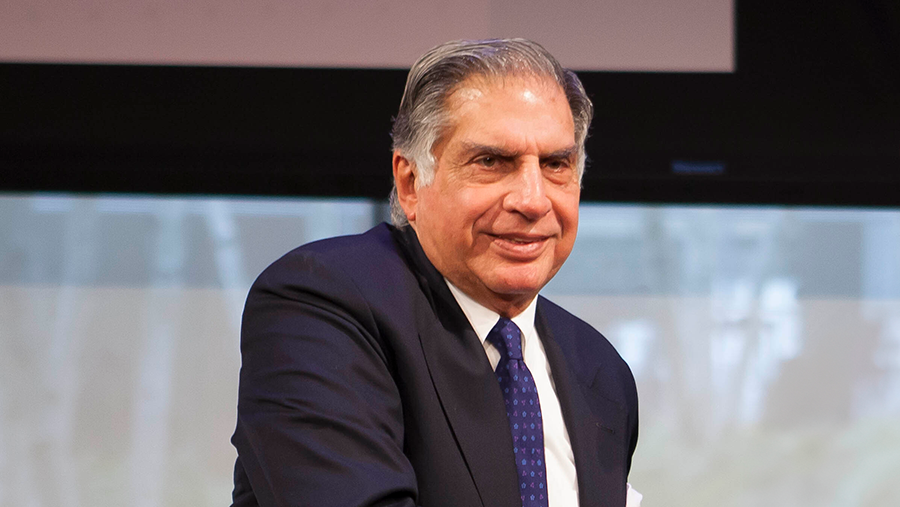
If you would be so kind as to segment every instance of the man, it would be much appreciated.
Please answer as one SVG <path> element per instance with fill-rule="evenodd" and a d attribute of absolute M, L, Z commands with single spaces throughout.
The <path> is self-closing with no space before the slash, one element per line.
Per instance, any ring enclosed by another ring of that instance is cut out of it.
<path fill-rule="evenodd" d="M 590 326 L 537 295 L 569 255 L 576 236 L 584 144 L 593 109 L 577 77 L 536 44 L 525 40 L 453 41 L 430 50 L 412 67 L 394 128 L 392 213 L 396 227 L 382 225 L 362 235 L 325 240 L 296 249 L 265 270 L 251 289 L 244 314 L 238 420 L 233 442 L 239 452 L 235 470 L 234 505 L 394 506 L 625 506 L 626 480 L 637 438 L 637 396 L 631 372 L 609 343 Z"/>

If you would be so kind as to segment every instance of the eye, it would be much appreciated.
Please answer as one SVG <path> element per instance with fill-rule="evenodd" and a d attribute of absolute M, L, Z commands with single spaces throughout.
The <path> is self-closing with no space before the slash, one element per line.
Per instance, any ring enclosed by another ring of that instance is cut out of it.
<path fill-rule="evenodd" d="M 561 159 L 553 159 L 549 160 L 544 164 L 546 168 L 556 171 L 568 168 L 569 164 L 567 160 Z"/>
<path fill-rule="evenodd" d="M 492 167 L 496 165 L 497 161 L 496 157 L 492 156 L 486 156 L 479 158 L 476 162 L 480 165 L 484 167 Z"/>

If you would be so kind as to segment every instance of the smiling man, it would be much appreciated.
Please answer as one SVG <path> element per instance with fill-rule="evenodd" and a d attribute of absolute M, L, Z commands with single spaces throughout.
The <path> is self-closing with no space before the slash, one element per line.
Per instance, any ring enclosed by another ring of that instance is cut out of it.
<path fill-rule="evenodd" d="M 325 240 L 296 249 L 265 270 L 251 289 L 244 314 L 238 422 L 233 440 L 239 455 L 235 469 L 234 505 L 362 505 L 523 507 L 620 506 L 639 500 L 625 484 L 637 438 L 637 397 L 632 373 L 605 338 L 588 325 L 537 294 L 567 259 L 576 238 L 584 143 L 593 109 L 578 79 L 535 42 L 517 40 L 455 41 L 431 49 L 411 69 L 394 128 L 392 226 L 382 225 L 362 235 Z"/>
<path fill-rule="evenodd" d="M 573 247 L 577 229 L 580 186 L 579 154 L 570 106 L 560 85 L 546 77 L 524 75 L 505 79 L 474 76 L 462 82 L 445 100 L 448 113 L 454 118 L 432 150 L 437 162 L 431 182 L 423 183 L 417 175 L 416 164 L 399 148 L 394 155 L 394 173 L 398 191 L 398 201 L 431 263 L 452 283 L 481 304 L 508 318 L 520 314 L 562 265 Z"/>

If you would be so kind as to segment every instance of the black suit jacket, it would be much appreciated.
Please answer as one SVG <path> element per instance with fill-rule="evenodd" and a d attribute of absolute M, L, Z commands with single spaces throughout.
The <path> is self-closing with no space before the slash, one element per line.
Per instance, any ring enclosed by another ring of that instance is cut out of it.
<path fill-rule="evenodd" d="M 479 339 L 436 269 L 425 256 L 411 228 L 399 230 L 383 224 L 362 235 L 336 238 L 299 247 L 267 268 L 252 286 L 244 311 L 241 344 L 242 357 L 237 427 L 232 440 L 238 452 L 233 498 L 235 506 L 352 506 L 363 505 L 520 507 L 512 441 L 501 392 Z M 631 371 L 605 338 L 588 325 L 542 297 L 537 303 L 536 326 L 545 348 L 574 453 L 581 507 L 624 507 L 626 480 L 637 438 L 637 395 Z"/>

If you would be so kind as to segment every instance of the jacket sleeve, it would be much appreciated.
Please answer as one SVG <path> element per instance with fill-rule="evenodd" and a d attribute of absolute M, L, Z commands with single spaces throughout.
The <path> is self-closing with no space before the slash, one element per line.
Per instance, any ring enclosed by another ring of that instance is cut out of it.
<path fill-rule="evenodd" d="M 310 252 L 291 253 L 265 271 L 252 287 L 244 310 L 241 338 L 242 364 L 240 378 L 237 427 L 232 440 L 238 452 L 235 474 L 234 506 L 413 506 L 417 494 L 414 470 L 403 451 L 404 438 L 402 404 L 391 370 L 390 352 L 381 340 L 367 304 L 354 283 L 338 268 L 325 266 Z"/>

